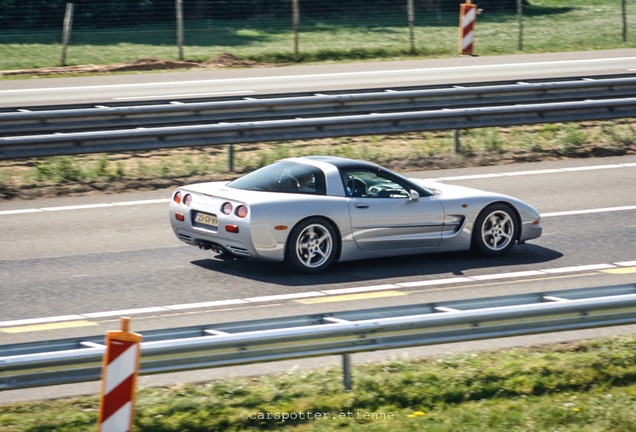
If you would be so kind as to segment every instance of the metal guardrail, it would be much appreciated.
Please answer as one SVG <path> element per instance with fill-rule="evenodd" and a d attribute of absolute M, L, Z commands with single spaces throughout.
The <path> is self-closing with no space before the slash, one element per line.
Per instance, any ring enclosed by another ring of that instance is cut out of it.
<path fill-rule="evenodd" d="M 0 136 L 106 130 L 136 127 L 177 126 L 218 122 L 249 122 L 307 117 L 414 111 L 521 104 L 559 102 L 577 100 L 583 96 L 590 99 L 629 97 L 636 97 L 636 76 L 608 79 L 579 79 L 568 81 L 488 85 L 465 87 L 402 89 L 343 94 L 307 94 L 265 98 L 245 98 L 238 100 L 179 102 L 133 106 L 114 106 L 100 105 L 93 107 L 33 110 L 21 109 L 15 112 L 0 112 Z"/>
<path fill-rule="evenodd" d="M 348 357 L 350 353 L 561 331 L 636 323 L 636 284 L 621 285 L 415 305 L 230 323 L 145 332 L 142 344 L 140 374 L 153 374 L 336 354 L 345 355 L 345 383 L 348 375 Z M 102 357 L 104 353 L 103 337 L 62 340 L 0 346 L 0 390 L 24 388 L 96 380 L 100 379 Z"/>
<path fill-rule="evenodd" d="M 485 81 L 464 81 L 447 84 L 442 83 L 422 85 L 369 87 L 327 90 L 323 89 L 319 91 L 301 91 L 277 93 L 268 93 L 265 89 L 256 93 L 252 93 L 248 96 L 237 94 L 217 95 L 213 96 L 155 97 L 141 101 L 134 99 L 129 100 L 125 99 L 110 100 L 106 102 L 80 102 L 68 104 L 4 106 L 0 105 L 0 113 L 30 112 L 62 110 L 72 110 L 103 107 L 108 108 L 118 108 L 155 105 L 199 103 L 205 103 L 215 101 L 233 101 L 271 99 L 278 99 L 292 97 L 310 97 L 318 95 L 330 96 L 390 92 L 451 89 L 456 88 L 466 88 L 532 84 L 553 84 L 567 82 L 586 82 L 627 78 L 636 78 L 636 73 L 625 72 L 621 73 L 599 75 L 565 76 L 559 77 Z"/>
<path fill-rule="evenodd" d="M 419 131 L 456 129 L 623 118 L 636 116 L 636 77 L 598 80 L 442 89 L 297 97 L 168 105 L 11 113 L 0 113 L 0 125 L 7 120 L 1 130 L 10 135 L 11 128 L 69 130 L 75 127 L 97 127 L 94 122 L 105 124 L 169 124 L 169 127 L 156 127 L 0 137 L 0 159 L 70 155 L 86 153 L 137 151 L 166 148 L 215 145 Z M 185 118 L 198 124 L 173 126 L 171 122 L 183 122 Z M 537 104 L 538 100 L 551 102 Z"/>
<path fill-rule="evenodd" d="M 0 138 L 0 159 L 70 155 L 89 153 L 135 151 L 169 148 L 304 139 L 392 133 L 401 133 L 417 131 L 458 129 L 529 124 L 614 119 L 636 116 L 636 98 L 588 101 L 440 110 L 299 119 L 228 123 L 205 125 L 59 134 Z"/>

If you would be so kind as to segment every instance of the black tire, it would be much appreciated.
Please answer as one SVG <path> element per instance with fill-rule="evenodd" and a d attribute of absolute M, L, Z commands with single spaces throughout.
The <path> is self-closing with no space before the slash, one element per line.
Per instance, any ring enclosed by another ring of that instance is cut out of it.
<path fill-rule="evenodd" d="M 337 250 L 337 240 L 336 233 L 332 225 L 322 218 L 314 217 L 305 220 L 296 225 L 291 232 L 287 242 L 286 248 L 285 263 L 292 271 L 309 274 L 313 274 L 321 272 L 327 269 L 333 262 L 336 256 Z"/>
<path fill-rule="evenodd" d="M 473 247 L 483 255 L 494 257 L 506 254 L 515 244 L 517 240 L 519 227 L 515 212 L 508 205 L 502 204 L 493 204 L 482 211 L 475 221 L 473 232 Z"/>

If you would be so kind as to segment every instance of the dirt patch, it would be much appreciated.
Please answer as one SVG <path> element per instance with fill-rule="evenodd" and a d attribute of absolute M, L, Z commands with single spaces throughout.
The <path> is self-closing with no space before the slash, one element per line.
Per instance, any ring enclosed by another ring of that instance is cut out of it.
<path fill-rule="evenodd" d="M 36 76 L 59 75 L 96 74 L 103 73 L 149 71 L 157 71 L 181 69 L 194 69 L 217 68 L 240 67 L 270 67 L 281 66 L 276 64 L 264 64 L 249 60 L 245 60 L 237 59 L 232 53 L 223 53 L 203 62 L 166 60 L 162 59 L 147 58 L 135 61 L 104 65 L 85 65 L 58 67 L 40 68 L 0 71 L 0 76 Z"/>
<path fill-rule="evenodd" d="M 205 67 L 217 67 L 221 68 L 226 67 L 247 67 L 268 66 L 272 66 L 268 64 L 262 64 L 255 61 L 247 60 L 242 60 L 238 59 L 230 53 L 223 53 L 212 58 L 200 64 Z"/>

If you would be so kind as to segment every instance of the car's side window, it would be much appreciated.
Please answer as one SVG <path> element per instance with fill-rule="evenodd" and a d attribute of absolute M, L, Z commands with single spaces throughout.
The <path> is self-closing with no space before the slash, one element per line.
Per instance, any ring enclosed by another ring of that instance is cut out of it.
<path fill-rule="evenodd" d="M 280 192 L 322 195 L 326 195 L 326 182 L 323 172 L 315 168 L 307 167 L 298 168 L 297 166 L 292 169 L 282 171 L 275 191 Z"/>
<path fill-rule="evenodd" d="M 347 196 L 353 197 L 376 198 L 407 198 L 411 195 L 408 187 L 398 182 L 393 178 L 379 171 L 349 169 L 341 171 L 341 175 Z"/>

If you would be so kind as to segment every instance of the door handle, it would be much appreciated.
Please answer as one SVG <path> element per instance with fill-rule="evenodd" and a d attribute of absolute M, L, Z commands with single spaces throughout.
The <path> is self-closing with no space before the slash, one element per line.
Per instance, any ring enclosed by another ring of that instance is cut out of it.
<path fill-rule="evenodd" d="M 362 208 L 360 209 L 368 208 L 369 206 L 368 204 L 358 203 L 356 203 L 355 206 L 357 208 Z"/>

